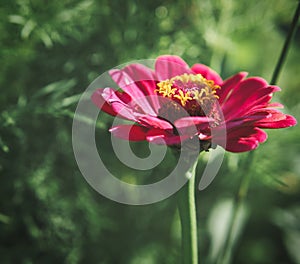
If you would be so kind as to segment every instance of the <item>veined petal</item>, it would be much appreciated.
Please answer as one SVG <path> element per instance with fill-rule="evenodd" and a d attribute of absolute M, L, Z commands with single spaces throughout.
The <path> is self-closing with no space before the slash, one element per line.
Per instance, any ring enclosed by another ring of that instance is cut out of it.
<path fill-rule="evenodd" d="M 115 116 L 117 113 L 112 109 L 111 105 L 107 103 L 103 97 L 103 90 L 105 89 L 98 89 L 92 94 L 91 98 L 92 102 L 100 109 L 105 112 L 113 116 Z"/>
<path fill-rule="evenodd" d="M 212 80 L 217 85 L 221 85 L 223 81 L 219 74 L 209 67 L 203 64 L 194 64 L 191 68 L 192 71 L 197 74 L 201 74 L 202 76 L 208 80 Z"/>
<path fill-rule="evenodd" d="M 127 105 L 122 102 L 118 101 L 112 101 L 111 103 L 111 107 L 113 111 L 117 113 L 118 116 L 128 120 L 137 121 L 137 113 L 133 112 L 135 111 Z"/>
<path fill-rule="evenodd" d="M 111 88 L 106 88 L 104 89 L 100 89 L 98 90 L 102 90 L 102 95 L 106 102 L 110 103 L 112 101 L 119 101 L 125 104 L 126 104 L 130 105 L 132 100 L 131 99 L 131 98 L 127 93 L 123 92 L 117 91 Z"/>
<path fill-rule="evenodd" d="M 255 123 L 256 126 L 262 128 L 268 128 L 272 129 L 279 128 L 284 128 L 293 126 L 297 124 L 297 120 L 292 116 L 290 115 L 286 115 L 282 114 L 285 118 L 277 120 L 275 119 L 274 121 L 274 117 L 273 115 L 273 121 L 271 116 L 271 118 L 267 118 L 258 122 Z"/>
<path fill-rule="evenodd" d="M 92 94 L 91 99 L 94 104 L 103 111 L 109 114 L 114 116 L 118 114 L 113 108 L 111 104 L 111 102 L 119 102 L 122 104 L 126 105 L 130 105 L 131 97 L 125 93 L 118 92 L 111 88 L 105 88 L 103 89 L 98 89 Z"/>
<path fill-rule="evenodd" d="M 261 88 L 267 87 L 268 85 L 268 83 L 263 79 L 259 77 L 250 77 L 240 82 L 238 86 L 236 86 L 236 87 L 231 94 L 229 99 L 237 96 L 241 97 L 245 97 L 248 95 L 252 94 Z"/>
<path fill-rule="evenodd" d="M 230 152 L 237 153 L 245 152 L 253 150 L 257 148 L 259 144 L 259 142 L 254 138 L 236 138 L 236 139 L 228 141 L 226 146 L 225 149 Z"/>
<path fill-rule="evenodd" d="M 245 80 L 240 83 L 232 92 L 228 97 L 228 99 L 222 104 L 222 108 L 223 112 L 227 119 L 236 117 L 247 113 L 253 107 L 260 105 L 266 105 L 271 99 L 273 92 L 279 90 L 274 86 L 268 86 L 267 82 L 263 78 L 253 77 Z"/>
<path fill-rule="evenodd" d="M 258 147 L 259 143 L 260 143 L 264 142 L 267 138 L 267 134 L 262 130 L 261 129 L 249 126 L 249 127 L 246 126 L 244 127 L 237 128 L 233 130 L 229 130 L 227 134 L 226 146 L 222 146 L 228 151 L 235 152 L 243 152 L 252 150 Z"/>
<path fill-rule="evenodd" d="M 123 68 L 122 71 L 126 73 L 130 77 L 133 82 L 146 81 L 144 80 L 151 81 L 156 81 L 155 76 L 155 74 L 153 70 L 147 67 L 142 64 L 137 63 L 135 64 L 131 64 Z M 145 95 L 147 95 L 146 92 Z"/>
<path fill-rule="evenodd" d="M 158 100 L 156 92 L 155 94 L 156 85 L 157 81 L 158 81 L 153 70 L 141 64 L 136 63 L 138 64 L 131 64 L 123 68 L 122 71 L 125 72 L 138 87 L 143 93 L 145 96 L 149 96 L 149 101 L 151 101 L 152 105 L 152 106 L 156 112 L 157 112 L 160 106 Z"/>
<path fill-rule="evenodd" d="M 266 118 L 269 116 L 271 116 L 271 114 L 267 112 L 260 112 L 258 113 L 254 113 L 253 115 L 249 115 L 234 119 L 230 120 L 231 121 L 226 122 L 226 129 L 230 129 L 243 126 L 247 126 L 251 125 L 254 126 L 254 123 L 261 120 Z"/>
<path fill-rule="evenodd" d="M 265 91 L 261 92 L 258 92 L 255 96 L 251 96 L 247 98 L 246 98 L 242 101 L 243 103 L 238 108 L 238 99 L 237 101 L 231 100 L 224 105 L 222 109 L 223 111 L 224 116 L 226 120 L 230 120 L 241 117 L 249 115 L 249 114 L 257 111 L 261 111 L 261 109 L 266 109 L 267 106 L 272 97 L 272 94 L 270 94 L 259 96 L 261 94 L 265 94 Z"/>
<path fill-rule="evenodd" d="M 126 72 L 122 70 L 114 69 L 109 72 L 113 80 L 119 85 L 121 89 L 127 93 L 131 97 L 135 104 L 139 106 L 142 111 L 146 114 L 152 115 L 156 115 L 158 113 L 154 109 L 149 101 L 148 102 L 149 97 L 145 97 L 144 93 L 135 82 Z"/>
<path fill-rule="evenodd" d="M 153 127 L 162 129 L 166 129 L 173 130 L 173 126 L 168 122 L 157 117 L 149 116 L 150 115 L 145 115 L 138 118 L 138 122 L 142 125 L 148 127 Z"/>
<path fill-rule="evenodd" d="M 186 62 L 179 57 L 177 56 L 165 55 L 163 56 L 159 56 L 156 61 L 155 66 L 155 72 L 158 79 L 160 81 L 172 78 L 173 77 L 181 75 L 185 73 L 193 73 L 191 69 L 189 67 Z"/>
<path fill-rule="evenodd" d="M 241 72 L 225 80 L 221 86 L 221 87 L 222 88 L 217 90 L 217 94 L 219 97 L 219 102 L 221 105 L 227 100 L 230 95 L 236 88 L 245 77 L 246 77 L 248 73 L 246 72 Z"/>
<path fill-rule="evenodd" d="M 264 142 L 267 138 L 267 137 L 266 133 L 262 130 L 256 127 L 250 126 L 241 126 L 243 127 L 238 127 L 234 129 L 229 129 L 227 133 L 227 140 L 231 140 L 237 138 L 255 138 L 260 142 Z"/>

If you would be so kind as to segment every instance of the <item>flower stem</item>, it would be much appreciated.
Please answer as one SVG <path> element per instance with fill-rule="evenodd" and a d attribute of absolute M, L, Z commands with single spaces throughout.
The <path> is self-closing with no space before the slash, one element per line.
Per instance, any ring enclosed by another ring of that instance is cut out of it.
<path fill-rule="evenodd" d="M 184 176 L 188 178 L 188 182 L 181 188 L 177 194 L 177 200 L 180 217 L 181 222 L 182 246 L 182 264 L 198 264 L 198 256 L 197 233 L 196 206 L 195 205 L 195 171 L 197 164 L 197 160 L 192 167 L 186 172 Z"/>
<path fill-rule="evenodd" d="M 298 1 L 298 6 L 295 12 L 293 19 L 291 23 L 290 28 L 283 47 L 279 58 L 275 69 L 271 80 L 271 84 L 274 85 L 277 83 L 277 80 L 279 76 L 279 74 L 286 58 L 287 53 L 289 49 L 291 42 L 292 39 L 297 27 L 297 23 L 299 18 L 300 12 L 300 1 Z"/>

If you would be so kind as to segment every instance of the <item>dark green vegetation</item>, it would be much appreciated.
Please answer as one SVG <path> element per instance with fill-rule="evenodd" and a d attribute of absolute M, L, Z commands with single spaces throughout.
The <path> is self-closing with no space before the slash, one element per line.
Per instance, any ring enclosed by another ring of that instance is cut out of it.
<path fill-rule="evenodd" d="M 112 67 L 132 60 L 154 58 L 161 54 L 175 54 L 181 56 L 190 64 L 200 62 L 210 65 L 225 78 L 238 71 L 248 71 L 251 76 L 258 75 L 270 80 L 287 32 L 297 1 L 289 0 L 236 1 L 232 0 L 175 1 L 35 0 L 1 0 L 0 11 L 0 183 L 0 262 L 4 264 L 25 263 L 133 263 L 177 263 L 180 256 L 180 226 L 174 197 L 153 205 L 135 207 L 118 204 L 101 196 L 90 187 L 81 175 L 74 159 L 71 141 L 72 117 L 80 95 L 94 78 Z M 282 263 L 300 263 L 300 206 L 299 202 L 300 194 L 300 130 L 299 126 L 283 130 L 269 131 L 269 140 L 256 151 L 251 171 L 252 177 L 248 197 L 239 221 L 240 227 L 234 249 L 233 263 L 253 264 Z M 232 199 L 237 194 L 240 180 L 244 173 L 243 166 L 247 155 L 227 154 L 221 170 L 211 186 L 204 191 L 197 193 L 200 258 L 206 263 L 213 262 L 219 251 L 219 244 L 225 239 L 219 228 L 225 227 Z M 300 117 L 300 77 L 300 52 L 299 47 L 300 35 L 298 30 L 279 80 L 282 92 L 277 94 L 275 99 L 287 105 L 286 111 Z M 138 174 L 115 162 L 108 145 L 102 157 L 125 181 L 145 183 L 159 178 L 172 165 L 168 163 L 161 170 Z M 110 140 L 108 129 L 113 119 L 101 113 L 99 120 L 100 127 L 97 131 L 97 140 L 105 142 Z M 139 143 L 137 147 L 142 153 L 148 151 L 148 145 Z M 201 175 L 201 162 L 198 170 Z"/>

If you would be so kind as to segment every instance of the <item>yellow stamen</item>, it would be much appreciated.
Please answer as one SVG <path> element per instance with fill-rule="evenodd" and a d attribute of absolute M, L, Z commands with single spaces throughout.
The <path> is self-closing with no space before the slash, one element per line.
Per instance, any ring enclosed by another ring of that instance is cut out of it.
<path fill-rule="evenodd" d="M 185 106 L 187 101 L 190 100 L 194 99 L 193 98 L 189 96 L 189 92 L 184 93 L 182 90 L 179 90 L 179 96 L 178 94 L 174 95 L 174 97 L 180 100 L 183 107 L 184 106 Z"/>
<path fill-rule="evenodd" d="M 182 107 L 186 105 L 187 101 L 192 100 L 197 100 L 200 104 L 207 100 L 218 99 L 218 96 L 216 94 L 216 90 L 220 88 L 220 86 L 214 84 L 214 81 L 205 79 L 201 74 L 188 74 L 186 73 L 181 75 L 173 77 L 173 78 L 162 81 L 157 84 L 158 89 L 154 90 L 165 97 L 172 98 L 176 98 L 180 100 Z"/>
<path fill-rule="evenodd" d="M 205 100 L 210 100 L 217 99 L 220 97 L 215 94 L 217 92 L 214 90 L 210 90 L 210 88 L 209 87 L 205 87 L 201 89 L 200 92 L 198 90 L 193 92 L 194 96 L 193 95 L 193 99 L 197 100 L 200 104 L 203 104 Z"/>
<path fill-rule="evenodd" d="M 167 80 L 163 81 L 157 84 L 157 87 L 158 85 L 159 89 L 154 90 L 161 94 L 165 97 L 170 97 L 175 94 L 176 88 L 172 88 L 172 82 L 168 81 L 170 80 Z"/>

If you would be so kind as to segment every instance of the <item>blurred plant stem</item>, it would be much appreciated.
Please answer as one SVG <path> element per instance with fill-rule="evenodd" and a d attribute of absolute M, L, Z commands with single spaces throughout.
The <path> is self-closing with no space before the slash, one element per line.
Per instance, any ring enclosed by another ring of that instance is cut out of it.
<path fill-rule="evenodd" d="M 253 161 L 254 155 L 254 151 L 251 151 L 245 158 L 241 167 L 240 172 L 240 178 L 241 178 L 240 182 L 239 189 L 234 199 L 232 211 L 229 222 L 229 229 L 228 227 L 226 238 L 224 242 L 222 250 L 221 250 L 217 259 L 217 264 L 226 264 L 230 263 L 233 251 L 235 240 L 235 232 L 234 228 L 237 224 L 238 218 L 239 213 L 243 206 L 245 199 L 247 195 L 249 186 L 251 179 L 251 175 L 250 171 L 251 165 Z"/>
<path fill-rule="evenodd" d="M 231 0 L 221 0 L 220 3 L 222 7 L 221 10 L 220 16 L 218 20 L 219 21 L 215 21 L 216 25 L 216 34 L 221 36 L 221 39 L 226 39 L 226 38 L 229 34 L 228 32 L 230 27 L 230 23 L 233 11 L 233 1 Z M 227 47 L 223 47 L 225 46 L 219 44 L 220 40 L 218 40 L 216 44 L 215 42 L 215 47 L 212 54 L 210 62 L 210 66 L 216 71 L 220 73 L 222 69 L 222 64 L 226 55 Z"/>
<path fill-rule="evenodd" d="M 297 28 L 297 25 L 300 13 L 300 1 L 298 1 L 298 5 L 295 12 L 293 19 L 291 23 L 290 28 L 283 47 L 281 53 L 274 71 L 273 74 L 271 81 L 271 84 L 274 85 L 276 84 L 281 70 L 282 68 L 288 52 L 292 39 Z"/>
<path fill-rule="evenodd" d="M 0 222 L 5 223 L 3 224 L 8 224 L 10 221 L 10 217 L 9 217 L 5 215 L 0 213 Z"/>
<path fill-rule="evenodd" d="M 226 237 L 225 241 L 221 249 L 217 259 L 217 264 L 230 264 L 233 252 L 235 240 L 234 228 L 237 223 L 238 218 L 238 214 L 242 207 L 246 196 L 247 196 L 249 185 L 251 180 L 251 176 L 250 169 L 253 161 L 254 153 L 252 150 L 247 156 L 241 169 L 241 180 L 237 194 L 234 200 L 233 208 L 230 219 L 229 226 Z M 291 45 L 292 38 L 296 30 L 299 17 L 300 13 L 300 1 L 298 1 L 298 5 L 295 12 L 292 22 L 279 58 L 276 66 L 274 70 L 271 82 L 272 86 L 276 84 L 281 70 L 283 66 L 286 56 Z"/>
<path fill-rule="evenodd" d="M 177 194 L 177 202 L 180 216 L 181 228 L 182 257 L 182 264 L 198 264 L 198 255 L 197 232 L 197 221 L 196 217 L 195 194 L 195 171 L 197 164 L 197 160 L 191 167 L 184 175 L 189 181 L 181 188 Z"/>

